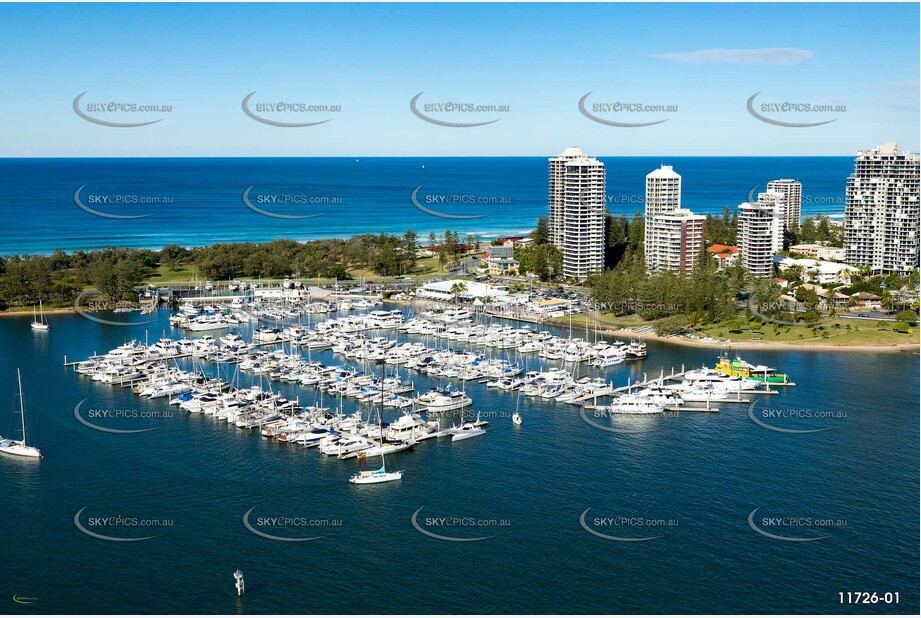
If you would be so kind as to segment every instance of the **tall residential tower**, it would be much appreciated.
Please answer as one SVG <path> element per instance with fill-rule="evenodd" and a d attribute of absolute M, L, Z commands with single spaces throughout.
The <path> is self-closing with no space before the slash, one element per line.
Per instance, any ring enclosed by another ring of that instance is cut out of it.
<path fill-rule="evenodd" d="M 783 195 L 782 217 L 784 224 L 784 228 L 790 230 L 797 230 L 800 224 L 802 197 L 802 184 L 796 180 L 790 179 L 769 180 L 766 191 Z"/>
<path fill-rule="evenodd" d="M 707 218 L 702 215 L 696 215 L 689 210 L 681 208 L 681 176 L 674 171 L 672 166 L 663 165 L 646 176 L 646 189 L 644 249 L 646 269 L 650 273 L 669 271 L 686 274 L 692 270 L 704 246 L 704 223 Z"/>
<path fill-rule="evenodd" d="M 772 191 L 760 193 L 756 203 L 745 202 L 739 205 L 738 244 L 743 265 L 756 277 L 769 277 L 773 271 L 773 255 L 783 249 L 783 232 L 785 224 L 783 208 L 784 197 Z"/>
<path fill-rule="evenodd" d="M 904 274 L 919 267 L 919 170 L 921 166 L 918 155 L 900 150 L 898 143 L 888 143 L 871 150 L 860 151 L 855 161 L 854 172 L 847 179 L 844 230 L 845 262 L 852 264 L 868 266 L 874 273 L 893 273 Z"/>
<path fill-rule="evenodd" d="M 549 217 L 550 241 L 560 249 L 563 255 L 563 277 L 584 281 L 590 274 L 604 269 L 606 215 L 605 198 L 605 165 L 594 158 L 590 158 L 578 148 L 570 147 L 558 156 L 549 159 Z"/>

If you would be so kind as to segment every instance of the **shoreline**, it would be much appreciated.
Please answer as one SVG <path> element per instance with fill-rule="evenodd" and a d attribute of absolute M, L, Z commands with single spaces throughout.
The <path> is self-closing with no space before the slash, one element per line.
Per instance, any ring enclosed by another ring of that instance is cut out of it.
<path fill-rule="evenodd" d="M 840 344 L 812 342 L 798 343 L 764 341 L 764 342 L 741 341 L 737 342 L 725 342 L 697 340 L 671 336 L 663 336 L 653 333 L 640 333 L 620 328 L 603 328 L 590 325 L 589 329 L 599 334 L 623 338 L 647 340 L 679 346 L 709 349 L 718 349 L 729 347 L 739 350 L 800 351 L 824 351 L 882 353 L 897 353 L 916 354 L 921 353 L 921 342 L 891 345 L 887 344 Z M 18 317 L 32 315 L 32 310 L 18 309 L 0 312 L 0 317 Z M 72 307 L 44 309 L 45 314 L 74 314 L 78 312 Z M 492 316 L 518 322 L 562 326 L 552 321 L 542 323 L 501 316 Z M 384 302 L 402 305 L 411 305 L 413 300 L 401 301 L 388 301 Z"/>
<path fill-rule="evenodd" d="M 627 330 L 619 329 L 596 329 L 600 334 L 649 340 L 667 344 L 708 349 L 718 349 L 729 347 L 739 350 L 759 350 L 788 351 L 792 350 L 807 351 L 831 351 L 885 353 L 921 353 L 921 343 L 908 343 L 892 345 L 886 344 L 852 344 L 772 342 L 768 341 L 762 342 L 743 341 L 735 342 L 725 342 L 698 340 L 670 336 L 666 337 L 651 333 L 642 334 Z"/>
<path fill-rule="evenodd" d="M 32 309 L 14 309 L 12 310 L 6 310 L 0 311 L 0 317 L 8 316 L 12 317 L 26 315 L 32 315 Z M 75 309 L 72 307 L 46 308 L 48 307 L 43 308 L 43 312 L 45 315 L 54 314 L 60 314 L 77 313 Z"/>
<path fill-rule="evenodd" d="M 793 351 L 828 351 L 878 353 L 921 353 L 921 341 L 895 344 L 838 344 L 815 341 L 794 342 L 776 341 L 745 341 L 729 342 L 709 340 L 691 339 L 674 336 L 661 336 L 654 332 L 641 333 L 621 327 L 589 324 L 588 329 L 599 334 L 621 338 L 646 340 L 678 346 L 718 350 L 722 348 L 730 347 L 739 350 Z M 565 324 L 551 320 L 547 322 L 532 322 L 536 324 L 549 324 L 562 327 Z M 584 324 L 578 327 L 584 329 Z"/>

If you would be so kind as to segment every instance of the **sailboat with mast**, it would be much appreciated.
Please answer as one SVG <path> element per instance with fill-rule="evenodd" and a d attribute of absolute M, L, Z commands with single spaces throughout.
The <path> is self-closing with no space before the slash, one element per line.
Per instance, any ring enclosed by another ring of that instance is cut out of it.
<path fill-rule="evenodd" d="M 42 301 L 40 300 L 38 315 L 36 312 L 35 307 L 33 307 L 33 320 L 31 324 L 31 329 L 39 331 L 47 331 L 51 328 L 45 319 L 43 312 Z"/>
<path fill-rule="evenodd" d="M 518 394 L 515 411 L 512 416 L 512 421 L 513 425 L 517 426 L 521 426 L 523 421 L 521 416 L 519 412 L 519 408 L 521 393 L 519 390 Z"/>
<path fill-rule="evenodd" d="M 349 482 L 353 484 L 373 484 L 399 480 L 402 479 L 403 471 L 388 472 L 386 469 L 385 458 L 385 454 L 383 444 L 383 400 L 384 392 L 382 375 L 381 398 L 381 405 L 379 411 L 379 446 L 381 458 L 381 469 L 370 471 L 361 471 L 350 477 Z"/>
<path fill-rule="evenodd" d="M 40 450 L 35 447 L 27 445 L 26 436 L 26 427 L 24 417 L 24 407 L 21 376 L 19 369 L 17 369 L 17 374 L 19 389 L 20 412 L 21 420 L 22 440 L 4 439 L 0 437 L 0 452 L 9 455 L 30 458 L 42 458 Z"/>

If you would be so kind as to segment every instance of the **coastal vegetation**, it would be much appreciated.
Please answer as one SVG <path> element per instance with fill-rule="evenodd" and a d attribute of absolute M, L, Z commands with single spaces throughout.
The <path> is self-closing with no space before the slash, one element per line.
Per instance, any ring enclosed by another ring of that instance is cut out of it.
<path fill-rule="evenodd" d="M 858 305 L 853 297 L 842 308 L 821 298 L 813 286 L 805 286 L 805 274 L 786 270 L 787 288 L 782 287 L 769 278 L 753 278 L 738 260 L 720 271 L 716 261 L 704 251 L 691 271 L 683 274 L 668 272 L 648 274 L 645 267 L 643 248 L 644 229 L 642 216 L 638 212 L 631 221 L 624 216 L 608 218 L 606 269 L 589 277 L 585 283 L 599 312 L 596 320 L 615 320 L 634 315 L 644 323 L 654 326 L 659 335 L 694 333 L 704 336 L 737 340 L 749 333 L 749 339 L 804 340 L 835 338 L 839 340 L 895 340 L 912 331 L 918 319 L 917 302 L 906 304 L 904 290 L 918 288 L 918 272 L 902 277 L 897 275 L 873 276 L 866 268 L 855 274 L 848 285 L 830 285 L 827 291 L 852 296 L 860 291 L 879 295 L 882 308 L 888 310 L 905 309 L 892 321 L 872 322 L 872 326 L 834 321 L 840 311 Z M 840 227 L 832 225 L 827 216 L 806 218 L 801 227 L 786 236 L 786 243 L 814 242 L 841 245 Z M 738 225 L 737 216 L 725 208 L 720 216 L 707 215 L 705 244 L 735 244 Z M 754 305 L 754 313 L 749 306 L 749 297 Z"/>
<path fill-rule="evenodd" d="M 266 243 L 221 243 L 203 247 L 187 248 L 171 243 L 158 251 L 126 248 L 110 248 L 89 251 L 79 250 L 68 253 L 58 250 L 48 255 L 25 254 L 0 257 L 0 309 L 32 306 L 40 301 L 49 307 L 70 305 L 82 290 L 93 287 L 109 300 L 137 300 L 136 288 L 144 283 L 188 281 L 194 278 L 218 281 L 265 278 L 276 279 L 287 277 L 351 279 L 354 272 L 388 276 L 409 275 L 421 270 L 428 270 L 432 263 L 420 264 L 428 258 L 419 258 L 420 244 L 416 233 L 409 230 L 401 236 L 386 234 L 364 234 L 345 239 L 328 239 L 304 242 L 282 239 Z M 443 265 L 457 260 L 480 241 L 472 236 L 468 243 L 460 243 L 460 233 L 447 231 L 437 260 Z"/>
<path fill-rule="evenodd" d="M 281 278 L 290 276 L 350 279 L 349 271 L 354 268 L 366 268 L 379 275 L 388 276 L 411 272 L 417 264 L 418 236 L 409 229 L 403 236 L 384 234 L 365 234 L 343 239 L 328 239 L 304 242 L 282 239 L 266 243 L 224 243 L 190 249 L 166 247 L 160 253 L 167 251 L 180 263 L 190 262 L 196 265 L 202 277 L 213 280 L 228 280 L 236 278 Z"/>
<path fill-rule="evenodd" d="M 693 269 L 684 275 L 669 272 L 646 274 L 643 251 L 644 222 L 638 213 L 631 221 L 624 217 L 609 217 L 607 229 L 608 268 L 585 281 L 596 311 L 578 318 L 601 328 L 653 326 L 659 335 L 685 334 L 737 341 L 801 342 L 824 341 L 845 345 L 898 343 L 912 340 L 918 324 L 917 299 L 904 291 L 918 288 L 918 274 L 878 276 L 863 268 L 846 284 L 828 285 L 828 291 L 850 296 L 863 292 L 878 296 L 882 310 L 897 312 L 892 320 L 842 320 L 839 315 L 857 303 L 853 297 L 845 306 L 827 306 L 814 287 L 806 285 L 806 274 L 793 269 L 785 271 L 786 288 L 767 278 L 752 278 L 739 262 L 719 271 L 715 260 L 703 252 Z M 266 243 L 221 243 L 192 249 L 170 244 L 158 251 L 122 248 L 70 252 L 56 251 L 48 255 L 14 255 L 0 258 L 0 309 L 30 307 L 40 301 L 48 307 L 70 306 L 83 289 L 97 289 L 105 299 L 136 301 L 141 286 L 210 280 L 312 278 L 347 280 L 354 277 L 431 276 L 480 249 L 480 238 L 447 230 L 439 239 L 431 233 L 425 248 L 411 229 L 402 235 L 367 234 L 345 239 L 329 239 L 305 242 L 282 239 Z M 558 280 L 562 269 L 562 252 L 550 242 L 546 218 L 541 217 L 529 243 L 514 247 L 521 272 L 531 273 L 542 281 Z M 721 216 L 708 216 L 707 243 L 734 243 L 737 223 L 726 209 Z M 814 228 L 820 237 L 827 228 L 820 218 Z M 450 290 L 456 296 L 464 292 L 458 283 Z M 509 290 L 524 289 L 522 284 Z"/>
<path fill-rule="evenodd" d="M 785 238 L 785 246 L 800 244 L 818 243 L 833 247 L 843 247 L 843 236 L 844 230 L 842 224 L 834 225 L 828 216 L 820 214 L 816 217 L 805 217 L 797 229 L 793 231 L 791 236 Z"/>
<path fill-rule="evenodd" d="M 158 252 L 146 250 L 109 248 L 95 251 L 75 251 L 71 253 L 56 251 L 49 255 L 16 255 L 3 257 L 0 261 L 0 308 L 20 306 L 30 306 L 40 301 L 50 306 L 70 304 L 83 288 L 93 287 L 111 299 L 136 298 L 133 288 L 156 268 L 160 260 Z"/>

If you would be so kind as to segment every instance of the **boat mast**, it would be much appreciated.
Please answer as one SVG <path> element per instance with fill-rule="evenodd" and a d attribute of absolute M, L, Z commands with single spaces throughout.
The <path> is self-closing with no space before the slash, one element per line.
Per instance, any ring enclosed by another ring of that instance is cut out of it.
<path fill-rule="evenodd" d="M 381 392 L 381 405 L 379 411 L 379 444 L 381 449 L 382 467 L 382 471 L 386 472 L 384 449 L 383 448 L 383 423 L 382 423 L 384 395 L 384 378 L 385 372 L 382 368 L 382 378 L 380 390 Z"/>
<path fill-rule="evenodd" d="M 17 374 L 19 389 L 20 407 L 21 415 L 22 437 L 23 435 L 22 442 L 23 446 L 26 446 L 26 429 L 24 419 L 24 408 L 22 387 L 21 380 L 21 374 L 20 369 L 17 368 Z"/>

